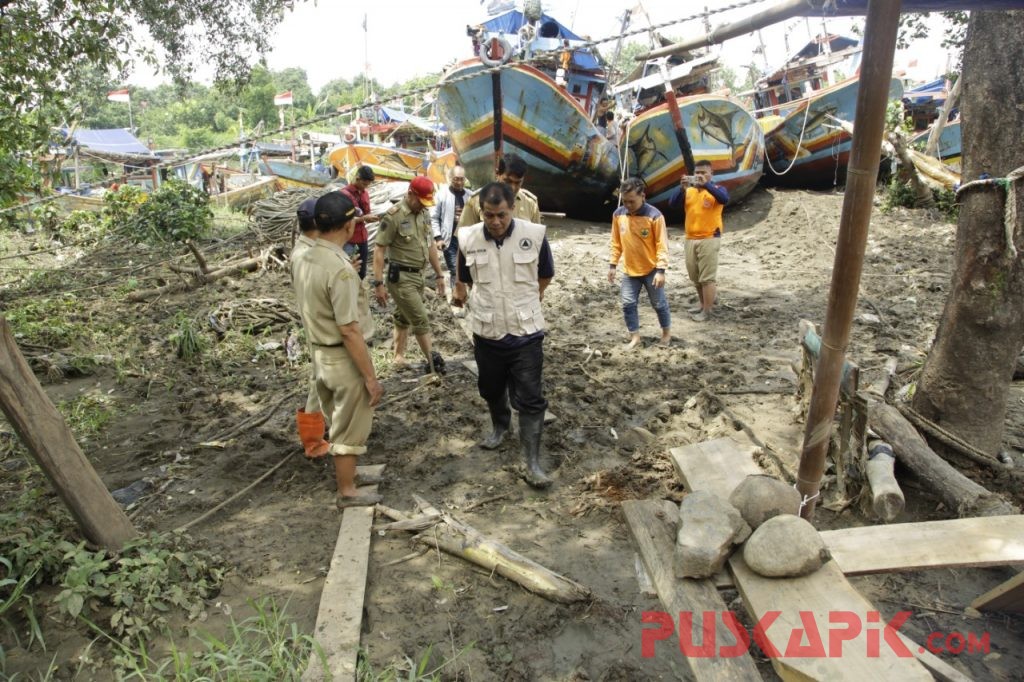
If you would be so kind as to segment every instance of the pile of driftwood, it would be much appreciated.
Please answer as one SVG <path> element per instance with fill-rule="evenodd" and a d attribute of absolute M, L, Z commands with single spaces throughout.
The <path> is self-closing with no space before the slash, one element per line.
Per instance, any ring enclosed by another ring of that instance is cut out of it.
<path fill-rule="evenodd" d="M 895 376 L 896 362 L 890 359 L 881 383 L 861 391 L 858 386 L 859 367 L 847 360 L 840 389 L 838 434 L 831 447 L 839 495 L 846 500 L 859 497 L 850 490 L 852 478 L 859 478 L 864 485 L 863 494 L 869 508 L 882 521 L 891 522 L 904 508 L 904 495 L 895 474 L 895 466 L 897 462 L 924 488 L 936 496 L 951 513 L 959 517 L 997 516 L 1021 513 L 1015 505 L 966 476 L 932 448 L 921 432 L 944 445 L 944 450 L 971 463 L 985 467 L 998 475 L 1020 478 L 1020 474 L 997 457 L 980 451 L 915 412 L 909 405 L 887 401 L 891 380 Z M 805 356 L 801 372 L 805 384 L 809 381 L 820 346 L 820 339 L 811 323 L 801 320 L 800 343 Z"/>

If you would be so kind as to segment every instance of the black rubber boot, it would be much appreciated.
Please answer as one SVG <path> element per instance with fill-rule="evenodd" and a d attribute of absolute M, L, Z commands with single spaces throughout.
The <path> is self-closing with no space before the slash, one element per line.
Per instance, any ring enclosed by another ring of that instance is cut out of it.
<path fill-rule="evenodd" d="M 554 481 L 545 473 L 540 464 L 540 457 L 541 439 L 544 421 L 544 413 L 532 414 L 526 414 L 521 412 L 519 416 L 520 439 L 524 455 L 527 482 L 531 487 L 542 489 L 548 488 Z"/>
<path fill-rule="evenodd" d="M 499 401 L 488 401 L 488 406 L 491 418 L 492 428 L 492 432 L 479 443 L 480 447 L 490 450 L 497 449 L 503 441 L 509 429 L 511 421 L 511 411 L 506 400 Z"/>

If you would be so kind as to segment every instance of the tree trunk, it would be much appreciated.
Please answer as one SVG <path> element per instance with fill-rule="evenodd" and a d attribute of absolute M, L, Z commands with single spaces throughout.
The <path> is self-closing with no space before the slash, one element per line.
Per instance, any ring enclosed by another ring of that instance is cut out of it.
<path fill-rule="evenodd" d="M 913 404 L 916 410 L 987 453 L 998 452 L 1003 438 L 1009 386 L 1024 339 L 1024 258 L 1011 256 L 1004 220 L 1004 204 L 1009 200 L 1005 188 L 990 186 L 962 192 L 953 280 L 933 346 L 923 368 Z M 1017 143 L 1019 131 L 1024 130 L 1024 85 L 1017 75 L 1024 60 L 1024 11 L 971 13 L 967 36 L 963 77 L 963 177 L 965 184 L 985 173 L 997 179 L 1024 165 L 1024 147 Z M 1017 206 L 1011 235 L 1018 253 L 1024 253 L 1024 182 L 1018 181 L 1010 194 Z"/>

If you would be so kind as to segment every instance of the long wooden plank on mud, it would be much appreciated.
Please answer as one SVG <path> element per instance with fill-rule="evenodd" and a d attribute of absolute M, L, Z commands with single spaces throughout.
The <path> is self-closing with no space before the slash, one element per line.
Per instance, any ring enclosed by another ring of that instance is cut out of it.
<path fill-rule="evenodd" d="M 934 679 L 916 658 L 897 656 L 879 631 L 885 623 L 873 624 L 868 616 L 879 611 L 852 587 L 835 562 L 829 562 L 813 574 L 798 578 L 765 578 L 748 569 L 739 551 L 728 560 L 737 587 L 752 618 L 766 621 L 764 635 L 779 653 L 770 658 L 775 671 L 785 680 L 846 680 L 857 681 L 869 679 L 928 680 Z M 749 473 L 761 473 L 748 450 L 728 439 L 720 439 L 672 450 L 672 458 L 688 491 L 705 489 L 727 500 L 737 484 Z M 828 653 L 830 628 L 845 629 L 846 625 L 830 625 L 830 615 L 840 613 L 858 621 L 859 633 L 843 641 L 841 656 L 819 655 Z M 795 647 L 812 645 L 811 633 L 816 629 L 825 650 L 810 647 L 803 652 Z M 869 631 L 881 641 L 881 646 L 869 648 Z M 778 612 L 778 616 L 768 624 L 772 612 Z M 920 653 L 911 646 L 911 653 Z"/>
<path fill-rule="evenodd" d="M 622 503 L 622 509 L 640 557 L 666 611 L 678 626 L 679 613 L 691 613 L 695 630 L 700 629 L 704 613 L 709 612 L 715 615 L 715 642 L 717 649 L 737 644 L 737 636 L 725 626 L 722 616 L 728 609 L 712 580 L 676 579 L 672 568 L 675 540 L 660 502 L 648 500 L 627 500 Z M 733 680 L 742 681 L 762 679 L 751 657 L 746 654 L 733 657 L 684 657 L 696 680 Z M 665 641 L 665 647 L 678 653 L 678 641 L 674 636 Z"/>
<path fill-rule="evenodd" d="M 344 510 L 334 552 L 322 591 L 314 634 L 314 638 L 321 648 L 326 659 L 327 671 L 323 669 L 323 662 L 315 652 L 302 678 L 306 682 L 330 679 L 336 682 L 355 681 L 360 638 L 374 506 L 349 508 Z M 359 466 L 356 473 L 364 475 L 383 473 L 385 465 Z M 369 490 L 376 492 L 377 486 L 370 486 Z"/>
<path fill-rule="evenodd" d="M 883 525 L 825 531 L 820 534 L 843 573 L 849 575 L 948 567 L 982 567 L 1024 564 L 1024 515 L 1012 515 Z"/>
<path fill-rule="evenodd" d="M 999 611 L 1024 613 L 1024 573 L 1021 573 L 980 596 L 972 602 L 971 606 L 980 611 Z"/>

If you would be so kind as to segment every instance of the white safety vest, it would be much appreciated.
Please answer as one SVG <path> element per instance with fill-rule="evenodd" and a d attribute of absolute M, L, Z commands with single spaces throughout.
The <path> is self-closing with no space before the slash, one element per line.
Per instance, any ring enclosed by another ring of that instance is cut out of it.
<path fill-rule="evenodd" d="M 493 239 L 486 239 L 484 223 L 458 228 L 458 238 L 460 247 L 472 276 L 473 283 L 468 302 L 468 319 L 472 333 L 488 339 L 500 339 L 507 335 L 524 336 L 544 330 L 545 324 L 542 313 L 538 281 L 538 262 L 546 227 L 515 218 L 512 234 L 506 237 L 500 249 Z"/>

